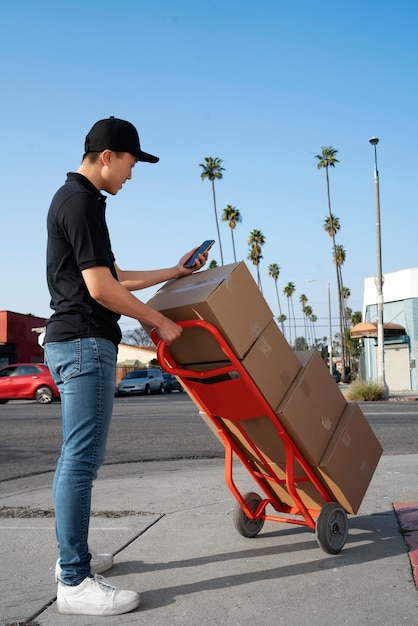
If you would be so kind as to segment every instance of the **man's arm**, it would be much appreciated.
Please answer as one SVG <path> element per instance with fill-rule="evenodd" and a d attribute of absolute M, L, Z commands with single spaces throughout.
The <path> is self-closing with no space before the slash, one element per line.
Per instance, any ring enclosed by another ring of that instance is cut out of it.
<path fill-rule="evenodd" d="M 114 263 L 119 282 L 130 291 L 134 291 L 150 287 L 165 281 L 175 279 L 192 273 L 203 267 L 207 259 L 207 255 L 200 255 L 192 269 L 184 267 L 184 263 L 193 253 L 198 248 L 195 248 L 182 256 L 177 265 L 169 268 L 155 270 L 133 271 L 122 270 Z"/>
<path fill-rule="evenodd" d="M 181 335 L 182 329 L 179 325 L 139 300 L 122 284 L 114 279 L 108 267 L 103 266 L 99 266 L 82 270 L 82 275 L 90 295 L 95 300 L 100 304 L 116 313 L 133 318 L 140 322 L 144 322 L 156 328 L 158 336 L 169 344 Z"/>

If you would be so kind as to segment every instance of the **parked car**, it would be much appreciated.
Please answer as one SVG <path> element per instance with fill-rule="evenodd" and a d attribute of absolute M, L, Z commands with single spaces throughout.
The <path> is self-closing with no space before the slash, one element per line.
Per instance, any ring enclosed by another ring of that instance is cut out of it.
<path fill-rule="evenodd" d="M 116 388 L 116 394 L 121 396 L 124 395 L 128 395 L 141 394 L 148 395 L 153 392 L 162 393 L 164 388 L 164 382 L 162 372 L 157 369 L 150 368 L 148 369 L 143 369 L 133 370 L 127 373 L 120 381 Z"/>
<path fill-rule="evenodd" d="M 167 373 L 163 373 L 164 385 L 164 392 L 169 393 L 173 391 L 177 391 L 181 392 L 183 391 L 183 387 L 182 386 L 178 380 L 174 375 Z"/>
<path fill-rule="evenodd" d="M 8 400 L 19 399 L 34 399 L 41 403 L 49 403 L 55 398 L 59 398 L 59 392 L 54 382 L 47 365 L 43 364 L 21 363 L 23 364 L 13 364 L 0 368 L 0 404 L 5 404 Z"/>

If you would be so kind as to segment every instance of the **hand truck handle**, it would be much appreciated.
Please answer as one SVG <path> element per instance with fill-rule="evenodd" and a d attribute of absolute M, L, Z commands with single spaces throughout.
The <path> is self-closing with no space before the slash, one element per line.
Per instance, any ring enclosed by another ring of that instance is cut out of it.
<path fill-rule="evenodd" d="M 197 319 L 198 320 L 188 320 L 176 322 L 184 329 L 198 327 L 203 329 L 210 333 L 215 339 L 229 362 L 229 364 L 205 371 L 197 371 L 180 367 L 166 349 L 167 345 L 164 340 L 159 339 L 155 327 L 151 330 L 150 335 L 152 340 L 157 347 L 157 357 L 160 364 L 165 370 L 175 375 L 187 378 L 199 378 L 204 379 L 228 373 L 236 370 L 236 364 L 239 365 L 239 361 L 219 331 L 213 325 L 206 321 Z"/>

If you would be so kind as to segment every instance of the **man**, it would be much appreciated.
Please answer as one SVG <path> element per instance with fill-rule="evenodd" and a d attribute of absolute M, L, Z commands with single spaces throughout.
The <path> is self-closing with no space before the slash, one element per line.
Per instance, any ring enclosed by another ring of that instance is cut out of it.
<path fill-rule="evenodd" d="M 66 182 L 55 194 L 48 213 L 47 276 L 53 313 L 47 324 L 45 347 L 47 362 L 61 394 L 63 429 L 63 444 L 54 479 L 53 490 L 57 537 L 60 555 L 56 567 L 58 611 L 65 614 L 118 615 L 139 607 L 140 599 L 139 593 L 119 589 L 97 573 L 110 569 L 114 557 L 110 554 L 96 554 L 89 549 L 88 538 L 92 483 L 104 458 L 114 398 L 117 350 L 121 337 L 118 321 L 122 314 L 155 327 L 159 337 L 170 344 L 183 332 L 180 326 L 140 301 L 131 292 L 191 273 L 205 265 L 207 255 L 200 255 L 192 269 L 185 268 L 184 263 L 194 250 L 188 251 L 174 267 L 150 271 L 123 271 L 115 263 L 105 218 L 106 197 L 100 192 L 116 195 L 126 181 L 131 179 L 133 166 L 139 161 L 155 163 L 160 159 L 141 150 L 138 133 L 132 123 L 111 117 L 96 123 L 86 137 L 84 157 L 76 173 L 68 173 Z"/>

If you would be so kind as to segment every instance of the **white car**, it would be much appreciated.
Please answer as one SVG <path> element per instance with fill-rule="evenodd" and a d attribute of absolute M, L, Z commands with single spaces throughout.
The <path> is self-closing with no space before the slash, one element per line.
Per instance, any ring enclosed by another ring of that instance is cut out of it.
<path fill-rule="evenodd" d="M 116 392 L 118 396 L 139 394 L 148 395 L 154 392 L 159 393 L 163 393 L 164 383 L 163 377 L 161 371 L 157 369 L 140 369 L 136 370 L 133 370 L 125 375 L 125 377 L 117 384 Z"/>

